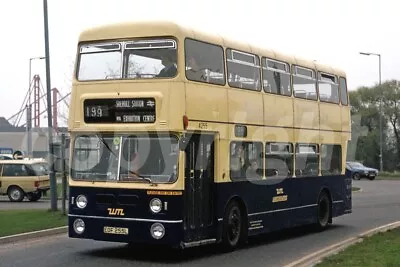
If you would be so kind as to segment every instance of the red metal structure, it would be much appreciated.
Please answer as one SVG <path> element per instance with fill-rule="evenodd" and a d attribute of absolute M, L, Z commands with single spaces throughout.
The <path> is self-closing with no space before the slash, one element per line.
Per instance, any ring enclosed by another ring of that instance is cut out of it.
<path fill-rule="evenodd" d="M 33 105 L 33 114 L 32 119 L 34 122 L 33 127 L 40 127 L 40 118 L 42 115 L 47 113 L 47 109 L 46 92 L 43 86 L 39 75 L 35 75 L 30 83 L 30 87 L 18 112 L 9 118 L 8 121 L 15 126 L 25 127 L 26 123 L 24 115 L 27 109 L 27 107 Z M 58 105 L 62 100 L 66 106 L 69 107 L 69 105 L 65 99 L 71 94 L 69 92 L 66 96 L 62 96 L 57 88 L 52 88 L 52 103 L 53 127 L 56 132 L 58 128 L 58 122 L 59 115 L 58 113 L 59 109 Z M 43 105 L 39 105 L 42 100 Z M 32 93 L 33 95 L 33 103 L 32 100 Z"/>

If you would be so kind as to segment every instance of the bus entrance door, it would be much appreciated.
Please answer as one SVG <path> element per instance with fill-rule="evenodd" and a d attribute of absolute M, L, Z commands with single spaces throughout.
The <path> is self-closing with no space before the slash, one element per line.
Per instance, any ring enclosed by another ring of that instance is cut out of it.
<path fill-rule="evenodd" d="M 213 213 L 214 209 L 213 205 L 214 159 L 214 135 L 194 134 L 190 138 L 186 146 L 185 183 L 185 214 L 184 218 L 185 242 L 194 242 L 209 239 L 213 234 L 212 230 L 213 226 Z"/>

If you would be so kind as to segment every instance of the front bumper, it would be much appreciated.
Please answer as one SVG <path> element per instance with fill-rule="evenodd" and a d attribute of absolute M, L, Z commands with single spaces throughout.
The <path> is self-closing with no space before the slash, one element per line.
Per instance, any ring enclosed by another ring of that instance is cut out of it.
<path fill-rule="evenodd" d="M 183 238 L 183 225 L 182 221 L 169 221 L 155 220 L 136 218 L 116 218 L 92 216 L 85 216 L 68 214 L 68 232 L 70 238 L 75 238 L 90 239 L 103 241 L 144 244 L 165 245 L 178 247 Z M 165 233 L 162 239 L 158 239 L 153 238 L 150 231 L 151 227 L 155 223 L 161 223 L 165 228 Z M 113 234 L 105 233 L 104 227 L 128 228 L 128 234 Z M 79 218 L 83 220 L 85 224 L 85 231 L 81 234 L 77 234 L 74 229 L 73 225 L 75 220 Z"/>
<path fill-rule="evenodd" d="M 368 173 L 365 172 L 360 174 L 362 175 L 361 176 L 368 178 L 372 177 L 376 177 L 377 175 L 377 173 L 375 172 L 366 172 Z"/>

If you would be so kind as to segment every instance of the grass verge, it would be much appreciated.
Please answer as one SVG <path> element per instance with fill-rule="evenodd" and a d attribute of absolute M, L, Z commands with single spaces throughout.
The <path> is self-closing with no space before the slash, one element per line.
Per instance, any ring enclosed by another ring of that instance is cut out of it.
<path fill-rule="evenodd" d="M 394 175 L 380 175 L 376 177 L 376 180 L 400 180 L 400 174 L 396 173 L 396 175 L 392 174 Z"/>
<path fill-rule="evenodd" d="M 41 230 L 57 227 L 66 226 L 67 224 L 67 216 L 62 215 L 60 212 L 53 212 L 46 210 L 2 210 L 0 213 L 0 237 L 17 234 Z"/>
<path fill-rule="evenodd" d="M 57 184 L 57 195 L 60 200 L 62 197 L 62 184 Z M 49 191 L 47 191 L 46 195 L 43 196 L 44 199 L 50 199 L 51 193 L 50 189 Z M 68 200 L 68 190 L 69 188 L 67 183 L 66 197 Z"/>
<path fill-rule="evenodd" d="M 376 178 L 376 179 L 381 180 L 400 180 L 400 172 L 398 171 L 391 172 L 383 171 L 384 172 L 379 172 L 379 174 Z"/>
<path fill-rule="evenodd" d="M 360 191 L 360 188 L 358 187 L 352 187 L 352 190 L 353 192 Z"/>
<path fill-rule="evenodd" d="M 344 266 L 348 267 L 357 266 L 371 267 L 380 266 L 399 266 L 400 260 L 400 229 L 393 229 L 395 230 L 390 230 L 384 233 L 378 233 L 370 237 L 365 238 L 362 242 L 351 246 L 337 254 L 327 258 L 315 266 L 322 267 Z"/>

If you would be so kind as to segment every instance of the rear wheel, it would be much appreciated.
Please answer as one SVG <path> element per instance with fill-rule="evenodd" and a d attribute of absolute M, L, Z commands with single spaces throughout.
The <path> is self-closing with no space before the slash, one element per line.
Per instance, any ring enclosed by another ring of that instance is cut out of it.
<path fill-rule="evenodd" d="M 327 228 L 329 225 L 330 218 L 331 214 L 331 203 L 330 199 L 328 195 L 324 190 L 320 195 L 318 199 L 317 206 L 318 207 L 317 212 L 317 227 L 319 230 L 323 230 Z"/>
<path fill-rule="evenodd" d="M 20 188 L 16 186 L 13 186 L 9 188 L 7 192 L 9 199 L 12 202 L 20 202 L 24 199 L 25 195 L 24 191 Z"/>
<path fill-rule="evenodd" d="M 228 251 L 234 250 L 239 244 L 243 235 L 243 219 L 242 212 L 239 205 L 236 201 L 230 202 L 225 211 L 223 222 L 222 244 L 224 249 Z"/>

